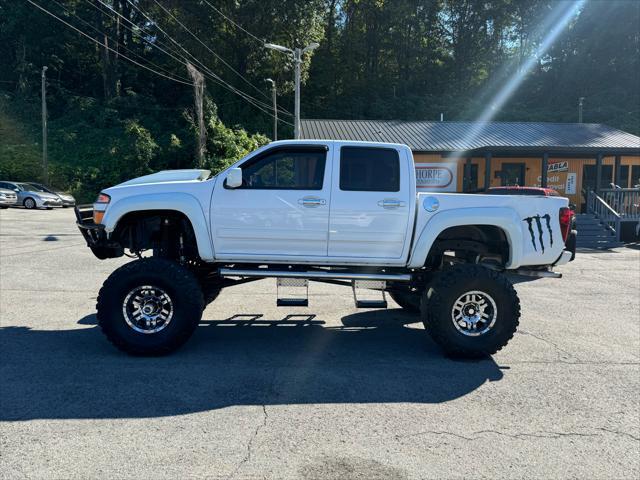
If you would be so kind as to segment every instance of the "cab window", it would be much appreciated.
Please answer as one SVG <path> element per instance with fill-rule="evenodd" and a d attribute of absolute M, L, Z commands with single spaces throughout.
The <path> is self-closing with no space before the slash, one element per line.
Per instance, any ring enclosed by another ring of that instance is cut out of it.
<path fill-rule="evenodd" d="M 398 153 L 395 149 L 358 147 L 342 147 L 340 161 L 340 189 L 344 191 L 365 191 L 396 192 L 400 191 L 400 165 Z"/>
<path fill-rule="evenodd" d="M 242 166 L 243 176 L 243 185 L 239 188 L 248 189 L 272 189 L 295 190 L 322 190 L 326 159 L 326 148 L 309 147 L 311 148 L 289 148 L 272 150 L 268 151 L 256 158 L 250 160 Z"/>

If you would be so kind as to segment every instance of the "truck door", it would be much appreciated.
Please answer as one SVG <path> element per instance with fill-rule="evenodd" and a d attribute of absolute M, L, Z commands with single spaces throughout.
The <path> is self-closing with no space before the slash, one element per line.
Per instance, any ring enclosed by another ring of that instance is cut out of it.
<path fill-rule="evenodd" d="M 330 151 L 326 145 L 284 145 L 271 148 L 250 158 L 241 166 L 243 182 L 242 186 L 232 189 L 225 186 L 223 177 L 216 184 L 211 205 L 212 233 L 216 258 L 225 259 L 250 259 L 253 255 L 262 260 L 308 256 L 326 257 L 331 175 Z"/>
<path fill-rule="evenodd" d="M 405 240 L 410 233 L 409 227 L 411 206 L 415 201 L 415 188 L 411 188 L 411 180 L 409 160 L 403 151 L 392 148 L 349 146 L 343 146 L 333 154 L 337 161 L 334 168 L 329 226 L 329 242 L 328 253 L 329 257 L 340 257 L 382 259 L 401 261 L 405 254 Z"/>

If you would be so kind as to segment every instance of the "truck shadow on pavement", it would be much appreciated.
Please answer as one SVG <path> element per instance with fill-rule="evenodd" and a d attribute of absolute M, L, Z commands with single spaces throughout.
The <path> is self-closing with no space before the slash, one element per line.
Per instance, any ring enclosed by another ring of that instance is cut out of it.
<path fill-rule="evenodd" d="M 48 331 L 17 327 L 0 328 L 0 363 L 2 374 L 0 397 L 0 419 L 6 421 L 37 419 L 140 418 L 180 415 L 238 405 L 273 405 L 319 403 L 378 403 L 395 402 L 440 403 L 458 398 L 475 390 L 487 381 L 501 380 L 502 372 L 491 358 L 475 362 L 455 361 L 445 358 L 414 318 L 399 310 L 358 312 L 342 318 L 342 326 L 330 326 L 314 315 L 290 315 L 281 320 L 267 320 L 260 314 L 237 314 L 226 320 L 204 320 L 190 341 L 181 350 L 170 356 L 157 358 L 136 358 L 120 353 L 107 342 L 96 327 Z M 83 325 L 95 325 L 95 315 L 89 315 L 78 322 Z"/>

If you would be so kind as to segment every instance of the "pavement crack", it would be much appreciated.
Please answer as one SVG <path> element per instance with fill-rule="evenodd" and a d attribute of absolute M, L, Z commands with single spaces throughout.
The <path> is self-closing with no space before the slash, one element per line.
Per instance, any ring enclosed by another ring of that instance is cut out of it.
<path fill-rule="evenodd" d="M 597 433 L 573 432 L 543 431 L 527 433 L 527 432 L 510 433 L 493 430 L 482 430 L 473 432 L 468 436 L 463 435 L 453 432 L 447 431 L 427 430 L 410 434 L 402 435 L 395 435 L 396 440 L 404 438 L 427 435 L 444 435 L 453 437 L 468 441 L 479 440 L 485 435 L 493 435 L 502 436 L 515 439 L 530 438 L 550 438 L 552 439 L 566 437 L 592 437 L 603 436 Z M 627 432 L 613 430 L 601 427 L 595 427 L 596 430 L 616 435 L 625 436 L 640 442 L 640 438 Z"/>
<path fill-rule="evenodd" d="M 519 330 L 518 333 L 523 335 L 527 335 L 535 338 L 553 347 L 557 351 L 562 353 L 570 358 L 577 359 L 574 355 L 558 346 L 556 343 L 549 340 L 545 338 L 535 334 L 527 331 Z"/>
<path fill-rule="evenodd" d="M 263 404 L 262 407 L 263 418 L 261 423 L 256 427 L 248 442 L 247 441 L 246 451 L 244 456 L 229 477 L 229 479 L 233 479 L 244 465 L 250 461 L 252 454 L 253 444 L 258 434 L 262 428 L 266 427 L 267 422 L 268 418 L 268 414 L 266 409 L 266 405 Z"/>
<path fill-rule="evenodd" d="M 598 427 L 595 429 L 602 431 L 621 436 L 625 436 L 630 438 L 636 441 L 640 441 L 640 437 L 634 435 L 627 432 L 615 430 L 608 429 L 603 427 Z"/>

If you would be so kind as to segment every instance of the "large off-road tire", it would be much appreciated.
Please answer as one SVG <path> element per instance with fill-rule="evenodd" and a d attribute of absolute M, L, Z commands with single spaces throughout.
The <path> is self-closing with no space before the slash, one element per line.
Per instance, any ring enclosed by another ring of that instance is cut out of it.
<path fill-rule="evenodd" d="M 30 197 L 27 197 L 23 202 L 23 206 L 27 209 L 34 209 L 38 206 L 37 205 L 34 199 Z"/>
<path fill-rule="evenodd" d="M 507 344 L 514 334 L 519 323 L 520 311 L 520 303 L 515 290 L 507 278 L 496 271 L 477 265 L 461 265 L 439 273 L 430 284 L 423 295 L 421 308 L 423 319 L 428 325 L 428 331 L 435 342 L 450 356 L 466 358 L 479 358 L 494 354 Z"/>
<path fill-rule="evenodd" d="M 201 319 L 204 303 L 201 287 L 195 275 L 187 269 L 172 261 L 156 258 L 145 258 L 127 264 L 119 268 L 108 277 L 100 291 L 97 303 L 97 316 L 98 324 L 109 341 L 119 349 L 133 355 L 146 355 L 151 356 L 168 354 L 177 349 L 189 339 Z"/>
<path fill-rule="evenodd" d="M 392 291 L 388 292 L 391 298 L 403 309 L 408 312 L 413 313 L 420 313 L 421 296 L 421 292 L 399 291 Z"/>

